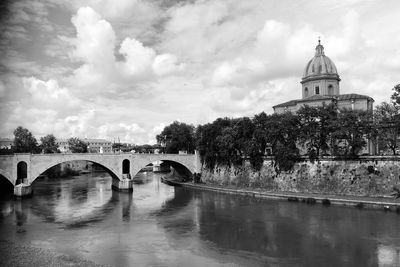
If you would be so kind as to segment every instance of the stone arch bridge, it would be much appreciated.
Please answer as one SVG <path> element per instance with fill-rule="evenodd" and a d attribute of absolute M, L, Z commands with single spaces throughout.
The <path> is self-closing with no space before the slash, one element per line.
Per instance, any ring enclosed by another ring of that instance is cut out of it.
<path fill-rule="evenodd" d="M 144 154 L 122 153 L 117 154 L 81 153 L 59 154 L 31 154 L 19 153 L 17 154 L 0 156 L 0 175 L 6 178 L 14 187 L 14 194 L 18 196 L 30 195 L 32 191 L 31 185 L 37 177 L 52 167 L 65 162 L 74 161 L 87 161 L 95 163 L 103 167 L 113 178 L 112 184 L 114 189 L 125 191 L 126 190 L 131 191 L 133 187 L 131 178 L 144 167 L 149 164 L 157 161 L 161 161 L 173 167 L 177 173 L 190 178 L 195 173 L 200 173 L 201 164 L 198 153 L 192 154 Z M 23 181 L 22 183 L 17 185 L 17 181 Z"/>

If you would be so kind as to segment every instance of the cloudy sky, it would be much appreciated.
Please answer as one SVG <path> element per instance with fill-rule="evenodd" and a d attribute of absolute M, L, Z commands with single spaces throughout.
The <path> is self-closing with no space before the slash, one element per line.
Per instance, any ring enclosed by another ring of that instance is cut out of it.
<path fill-rule="evenodd" d="M 248 0 L 200 0 L 196 1 L 172 0 L 44 0 L 40 1 L 2 0 L 0 6 L 1 13 L 0 32 L 0 137 L 13 137 L 12 131 L 20 125 L 30 129 L 36 137 L 52 133 L 58 138 L 80 137 L 113 139 L 140 144 L 155 142 L 155 136 L 167 125 L 176 120 L 196 125 L 210 122 L 219 117 L 252 116 L 263 111 L 273 113 L 272 105 L 301 97 L 301 76 L 307 61 L 313 57 L 319 35 L 327 55 L 336 64 L 341 80 L 341 93 L 356 93 L 372 96 L 376 104 L 389 99 L 393 85 L 400 83 L 400 1 L 350 0 L 344 1 L 272 0 L 268 1 Z"/>

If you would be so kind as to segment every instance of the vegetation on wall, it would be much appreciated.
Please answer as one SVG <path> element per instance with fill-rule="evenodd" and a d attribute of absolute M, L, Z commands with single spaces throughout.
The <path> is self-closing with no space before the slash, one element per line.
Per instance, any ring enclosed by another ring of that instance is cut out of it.
<path fill-rule="evenodd" d="M 197 148 L 199 152 L 204 166 L 209 169 L 222 165 L 233 166 L 237 167 L 242 165 L 244 159 L 248 159 L 254 169 L 258 170 L 261 168 L 266 149 L 269 145 L 272 150 L 272 154 L 276 156 L 275 159 L 277 168 L 286 170 L 291 168 L 292 164 L 298 159 L 299 152 L 296 146 L 297 135 L 299 126 L 297 117 L 289 113 L 280 115 L 275 114 L 271 115 L 260 113 L 252 119 L 247 117 L 234 119 L 225 118 L 216 120 L 212 123 L 199 126 L 196 131 Z"/>

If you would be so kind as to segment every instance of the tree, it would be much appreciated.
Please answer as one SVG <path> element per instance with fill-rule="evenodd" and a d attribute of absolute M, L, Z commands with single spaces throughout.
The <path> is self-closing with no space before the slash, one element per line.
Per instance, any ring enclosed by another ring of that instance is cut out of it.
<path fill-rule="evenodd" d="M 265 153 L 269 140 L 267 139 L 267 135 L 269 115 L 268 117 L 265 112 L 261 112 L 260 114 L 255 115 L 253 119 L 254 131 L 253 135 L 255 140 L 253 141 L 259 144 L 260 148 L 259 148 L 263 154 Z"/>
<path fill-rule="evenodd" d="M 237 130 L 233 127 L 226 127 L 222 129 L 221 134 L 216 137 L 217 152 L 217 156 L 218 164 L 222 164 L 226 165 L 230 167 L 232 164 L 236 165 L 241 159 L 237 146 L 236 140 L 237 136 Z"/>
<path fill-rule="evenodd" d="M 234 125 L 232 126 L 234 127 L 236 136 L 235 137 L 235 146 L 237 150 L 237 154 L 241 156 L 242 157 L 248 157 L 248 149 L 253 138 L 255 128 L 253 123 L 251 119 L 247 117 L 243 117 L 243 118 L 234 119 L 233 121 Z"/>
<path fill-rule="evenodd" d="M 287 171 L 292 169 L 294 165 L 299 159 L 299 151 L 296 145 L 297 139 L 298 141 L 300 123 L 299 122 L 298 116 L 294 115 L 290 113 L 285 113 L 283 114 L 276 114 L 270 115 L 266 123 L 266 138 L 270 143 L 272 148 L 272 152 L 275 157 L 275 167 L 278 172 L 281 170 Z"/>
<path fill-rule="evenodd" d="M 217 163 L 216 158 L 217 154 L 215 148 L 216 131 L 213 125 L 209 123 L 207 124 L 198 126 L 195 133 L 196 144 L 196 148 L 199 152 L 201 160 L 202 165 L 211 170 L 214 168 Z"/>
<path fill-rule="evenodd" d="M 220 144 L 218 143 L 217 138 L 222 135 L 222 130 L 230 126 L 231 128 L 232 120 L 228 118 L 217 118 L 214 122 L 203 125 L 198 126 L 195 133 L 196 143 L 196 147 L 200 154 L 202 164 L 207 168 L 211 170 L 219 164 L 223 164 L 224 160 L 224 156 L 219 149 Z"/>
<path fill-rule="evenodd" d="M 37 141 L 30 131 L 27 129 L 20 126 L 14 130 L 14 151 L 17 153 L 39 153 L 40 149 L 39 149 Z"/>
<path fill-rule="evenodd" d="M 398 147 L 398 137 L 400 134 L 400 110 L 396 108 L 393 104 L 391 104 L 384 102 L 377 106 L 374 111 L 374 119 L 378 144 L 378 148 L 387 147 L 392 150 L 393 155 L 396 155 L 396 151 Z"/>
<path fill-rule="evenodd" d="M 254 170 L 259 171 L 262 167 L 264 160 L 263 158 L 265 149 L 263 151 L 261 143 L 257 142 L 258 141 L 254 138 L 248 143 L 247 152 L 248 156 L 252 167 L 253 167 Z"/>
<path fill-rule="evenodd" d="M 52 134 L 50 134 L 40 138 L 41 143 L 40 147 L 43 153 L 59 153 L 58 145 L 56 143 L 56 139 L 54 135 Z"/>
<path fill-rule="evenodd" d="M 157 142 L 161 145 L 165 147 L 166 153 L 177 153 L 182 150 L 183 150 L 193 154 L 195 146 L 194 137 L 194 126 L 176 121 L 171 124 L 165 127 L 161 133 L 156 136 Z"/>
<path fill-rule="evenodd" d="M 300 123 L 300 127 L 299 140 L 301 144 L 304 144 L 311 159 L 319 157 L 321 151 L 326 151 L 329 149 L 329 145 L 330 135 L 332 131 L 332 121 L 336 118 L 337 114 L 336 107 L 333 105 L 324 106 L 320 107 L 310 107 L 306 105 L 301 108 L 297 113 Z"/>
<path fill-rule="evenodd" d="M 400 84 L 396 84 L 398 85 L 395 85 L 393 89 L 392 88 L 393 92 L 393 93 L 391 97 L 391 101 L 393 106 L 394 106 L 396 110 L 400 110 Z"/>
<path fill-rule="evenodd" d="M 336 154 L 343 155 L 349 155 L 353 157 L 357 155 L 367 144 L 366 137 L 369 136 L 372 130 L 372 114 L 364 111 L 348 110 L 340 110 L 336 119 L 332 121 L 332 129 L 335 129 L 332 134 L 333 137 L 336 141 Z M 342 149 L 337 145 L 343 140 L 347 143 L 345 145 Z"/>
<path fill-rule="evenodd" d="M 72 153 L 87 153 L 88 151 L 88 144 L 78 138 L 74 137 L 76 138 L 72 138 L 68 139 L 68 144 L 69 148 Z"/>

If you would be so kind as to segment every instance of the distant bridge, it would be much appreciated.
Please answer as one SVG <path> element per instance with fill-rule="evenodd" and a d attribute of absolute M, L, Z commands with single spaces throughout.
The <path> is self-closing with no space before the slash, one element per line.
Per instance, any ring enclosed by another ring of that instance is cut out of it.
<path fill-rule="evenodd" d="M 61 163 L 72 161 L 87 161 L 95 163 L 103 167 L 113 178 L 113 188 L 120 190 L 132 190 L 132 184 L 131 178 L 144 167 L 152 162 L 161 161 L 171 166 L 180 174 L 184 176 L 191 176 L 195 173 L 199 173 L 201 168 L 200 159 L 197 153 L 193 154 L 139 154 L 125 153 L 115 154 L 85 153 L 75 153 L 65 154 L 61 153 L 51 154 L 31 154 L 19 153 L 17 154 L 0 156 L 0 175 L 6 178 L 14 187 L 14 193 L 19 196 L 28 195 L 31 193 L 31 185 L 37 177 L 49 169 Z M 21 184 L 17 185 L 20 180 Z"/>

